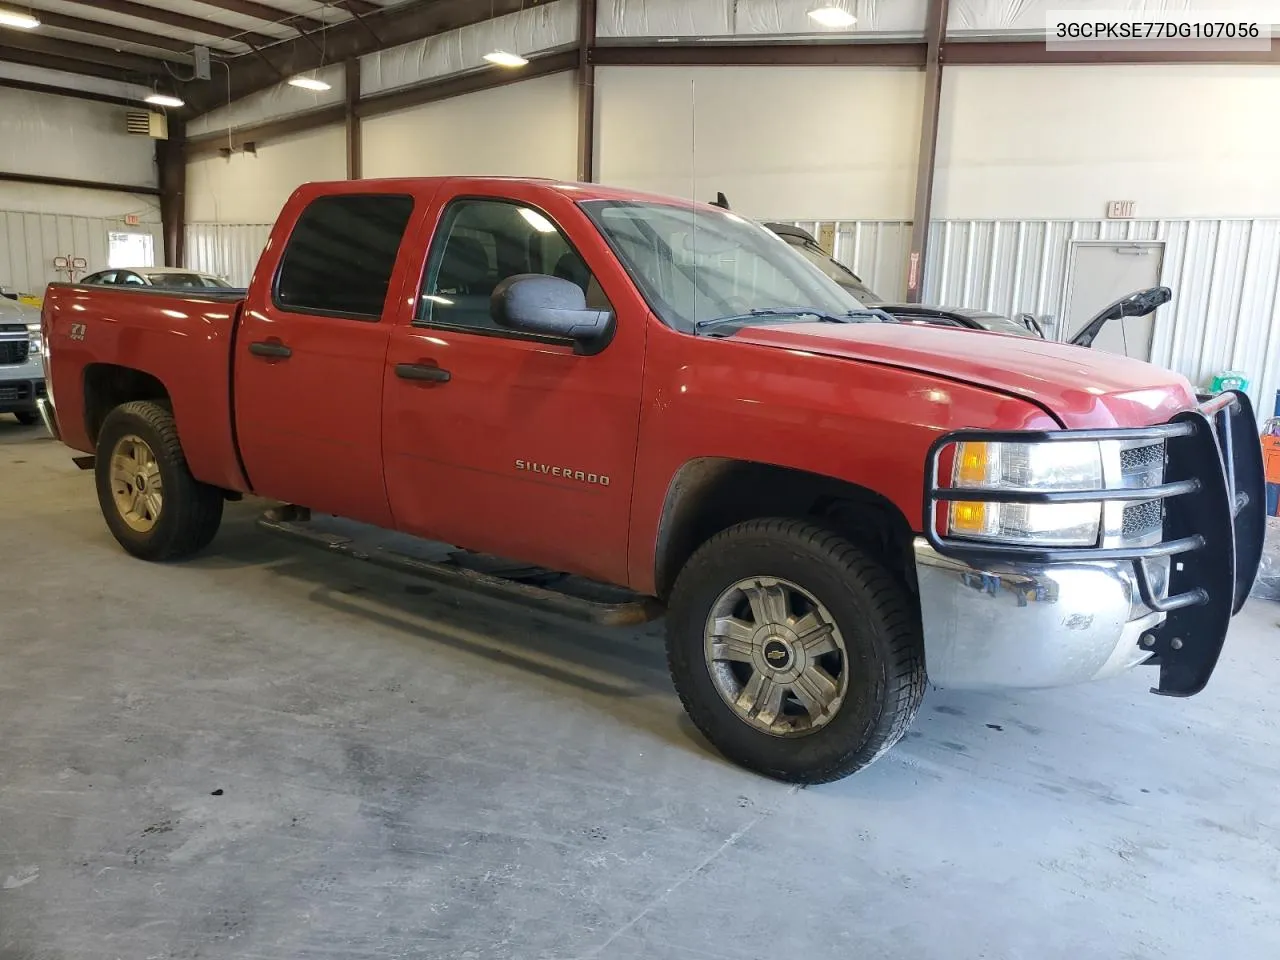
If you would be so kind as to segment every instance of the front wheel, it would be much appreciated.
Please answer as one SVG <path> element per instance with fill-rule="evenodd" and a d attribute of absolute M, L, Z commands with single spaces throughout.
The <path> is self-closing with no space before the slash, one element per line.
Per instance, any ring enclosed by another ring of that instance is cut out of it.
<path fill-rule="evenodd" d="M 97 492 L 102 513 L 113 536 L 127 552 L 142 559 L 153 561 L 175 560 L 194 554 L 209 544 L 219 528 L 223 509 L 223 492 L 196 480 L 190 473 L 178 437 L 173 414 L 163 405 L 147 401 L 135 401 L 118 406 L 106 418 L 99 433 L 95 462 Z"/>
<path fill-rule="evenodd" d="M 730 759 L 763 774 L 791 782 L 820 783 L 841 778 L 870 764 L 900 739 L 910 725 L 924 694 L 925 672 L 919 621 L 905 588 L 881 566 L 841 536 L 804 520 L 773 519 L 745 522 L 719 533 L 695 552 L 678 577 L 669 605 L 667 647 L 673 682 L 692 720 L 709 741 Z"/>

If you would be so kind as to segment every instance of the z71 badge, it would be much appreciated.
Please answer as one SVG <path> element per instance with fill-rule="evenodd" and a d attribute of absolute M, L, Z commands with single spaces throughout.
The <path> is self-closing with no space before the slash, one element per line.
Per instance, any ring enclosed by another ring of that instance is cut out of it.
<path fill-rule="evenodd" d="M 83 323 L 71 323 L 69 329 L 69 339 L 75 341 L 84 341 L 86 333 L 86 325 Z"/>
<path fill-rule="evenodd" d="M 610 480 L 609 476 L 574 469 L 570 467 L 555 466 L 516 459 L 515 464 L 516 470 L 557 477 L 561 477 L 593 485 L 610 486 Z"/>

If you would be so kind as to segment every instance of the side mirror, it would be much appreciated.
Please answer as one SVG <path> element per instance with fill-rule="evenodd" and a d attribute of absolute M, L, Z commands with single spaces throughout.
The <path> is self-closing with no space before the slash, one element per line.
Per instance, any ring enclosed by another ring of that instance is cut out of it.
<path fill-rule="evenodd" d="M 571 281 L 543 274 L 519 274 L 499 282 L 491 297 L 491 316 L 499 327 L 523 332 L 561 337 L 572 340 L 578 353 L 596 353 L 607 344 L 615 325 L 612 311 L 588 309 L 583 289 Z"/>

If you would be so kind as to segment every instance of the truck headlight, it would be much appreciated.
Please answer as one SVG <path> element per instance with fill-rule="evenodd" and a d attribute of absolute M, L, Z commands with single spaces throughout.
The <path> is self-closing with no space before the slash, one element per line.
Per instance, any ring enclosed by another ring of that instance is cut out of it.
<path fill-rule="evenodd" d="M 963 442 L 956 444 L 951 487 L 1029 492 L 1100 490 L 1104 487 L 1100 444 L 1089 441 L 1031 443 Z M 1000 502 L 951 500 L 948 510 L 948 536 L 1043 546 L 1092 546 L 1098 542 L 1102 524 L 1102 502 L 1096 501 L 1061 503 Z"/>

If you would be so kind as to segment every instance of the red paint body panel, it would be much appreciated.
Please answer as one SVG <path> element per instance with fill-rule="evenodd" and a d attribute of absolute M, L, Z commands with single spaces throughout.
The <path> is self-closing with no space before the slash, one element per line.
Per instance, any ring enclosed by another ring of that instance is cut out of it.
<path fill-rule="evenodd" d="M 288 201 L 258 266 L 244 306 L 172 295 L 53 285 L 46 298 L 45 319 L 57 413 L 68 445 L 92 450 L 84 415 L 83 371 L 89 363 L 112 363 L 152 373 L 170 390 L 184 448 L 196 477 L 228 489 L 247 490 L 396 529 L 653 592 L 661 525 L 672 484 L 688 466 L 710 457 L 754 461 L 821 474 L 869 488 L 895 504 L 913 529 L 920 529 L 925 452 L 939 434 L 960 428 L 1043 429 L 1151 424 L 1195 405 L 1191 386 L 1180 376 L 1124 358 L 1030 339 L 913 325 L 791 323 L 749 328 L 727 337 L 697 337 L 673 331 L 656 318 L 606 243 L 576 204 L 585 199 L 650 199 L 628 191 L 534 180 L 441 178 L 306 185 Z M 616 314 L 614 338 L 602 352 L 586 357 L 563 345 L 413 322 L 430 240 L 447 202 L 461 196 L 493 196 L 534 206 L 560 226 L 599 281 Z M 317 196 L 352 192 L 409 194 L 416 199 L 381 320 L 368 322 L 280 311 L 270 300 L 278 260 L 299 213 Z M 451 373 L 448 383 L 403 380 L 395 372 L 401 363 L 438 365 Z M 275 339 L 294 351 L 284 360 L 252 355 L 249 344 Z M 86 325 L 83 340 L 69 337 L 72 322 Z"/>
<path fill-rule="evenodd" d="M 389 495 L 398 528 L 422 536 L 613 582 L 626 582 L 629 517 L 649 309 L 583 213 L 571 199 L 540 184 L 487 180 L 456 180 L 440 189 L 421 233 L 406 245 L 417 252 L 417 266 L 401 299 L 406 304 L 417 293 L 429 241 L 447 204 L 458 197 L 492 197 L 515 200 L 536 208 L 561 228 L 597 279 L 617 314 L 615 332 L 607 348 L 595 356 L 576 355 L 570 347 L 431 325 L 411 325 L 412 313 L 402 316 L 392 335 L 384 376 L 385 415 L 383 437 Z M 394 375 L 398 363 L 438 365 L 451 374 L 449 383 L 408 382 Z M 556 468 L 599 478 L 594 482 L 554 475 Z M 517 468 L 517 460 L 549 471 Z"/>
<path fill-rule="evenodd" d="M 166 293 L 53 284 L 46 294 L 42 313 L 45 341 L 52 348 L 52 386 L 64 441 L 76 450 L 93 452 L 84 410 L 84 371 L 92 363 L 114 364 L 148 373 L 163 383 L 170 395 L 190 469 L 200 481 L 241 492 L 248 489 L 235 453 L 230 416 L 229 356 L 239 304 Z M 85 324 L 84 340 L 73 340 L 69 334 L 73 323 Z"/>
<path fill-rule="evenodd" d="M 1178 412 L 1195 406 L 1194 390 L 1185 377 L 1144 362 L 1104 352 L 1030 338 L 938 326 L 907 324 L 870 324 L 840 325 L 810 323 L 745 329 L 735 339 L 766 345 L 894 366 L 986 386 L 1028 398 L 1051 410 L 1065 427 L 1078 429 L 1142 425 L 1165 422 Z"/>

